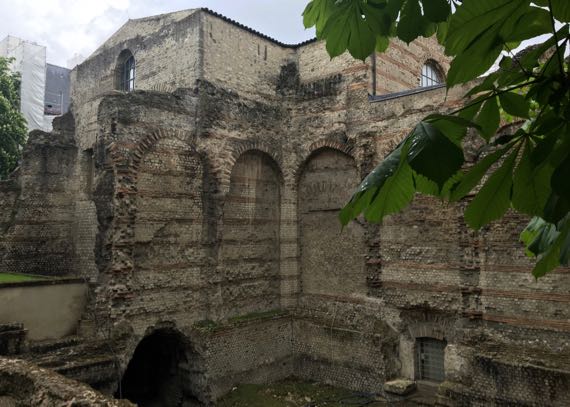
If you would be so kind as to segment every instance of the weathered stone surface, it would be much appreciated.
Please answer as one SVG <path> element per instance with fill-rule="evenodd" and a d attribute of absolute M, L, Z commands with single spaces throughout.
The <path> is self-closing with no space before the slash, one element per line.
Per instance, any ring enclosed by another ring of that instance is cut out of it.
<path fill-rule="evenodd" d="M 416 89 L 423 63 L 436 60 L 445 72 L 449 63 L 435 39 L 421 39 L 408 46 L 395 41 L 386 53 L 360 62 L 345 55 L 330 61 L 323 44 L 315 41 L 293 46 L 278 43 L 207 10 L 193 10 L 130 21 L 73 72 L 73 113 L 60 119 L 51 135 L 36 133 L 30 138 L 20 169 L 7 182 L 0 182 L 0 267 L 2 271 L 81 276 L 90 281 L 89 301 L 79 323 L 80 345 L 25 355 L 32 360 L 61 363 L 63 372 L 114 394 L 140 343 L 168 331 L 179 339 L 175 363 L 157 366 L 187 378 L 181 393 L 207 403 L 240 382 L 274 380 L 293 375 L 377 393 L 390 377 L 418 378 L 418 342 L 427 337 L 448 346 L 444 356 L 446 400 L 476 400 L 480 405 L 509 404 L 566 405 L 570 366 L 568 270 L 563 268 L 536 282 L 529 272 L 532 265 L 516 242 L 525 219 L 513 213 L 477 233 L 468 229 L 461 216 L 469 199 L 452 206 L 418 195 L 409 209 L 377 226 L 355 221 L 341 232 L 337 213 L 356 185 L 427 113 L 452 111 L 460 104 L 465 89 Z M 119 53 L 128 48 L 137 60 L 136 92 L 126 93 L 116 91 Z M 478 158 L 478 144 L 469 137 L 466 155 L 470 165 Z M 524 364 L 515 362 L 513 349 L 529 357 Z M 559 359 L 535 349 L 550 349 Z"/>
<path fill-rule="evenodd" d="M 0 405 L 5 406 L 23 407 L 28 406 L 46 407 L 57 406 L 122 407 L 135 406 L 126 400 L 112 400 L 95 391 L 86 385 L 66 378 L 47 369 L 39 368 L 30 363 L 21 360 L 0 358 Z"/>
<path fill-rule="evenodd" d="M 408 395 L 409 394 L 416 390 L 416 385 L 415 381 L 408 379 L 396 379 L 384 383 L 383 388 L 385 392 L 402 396 Z"/>

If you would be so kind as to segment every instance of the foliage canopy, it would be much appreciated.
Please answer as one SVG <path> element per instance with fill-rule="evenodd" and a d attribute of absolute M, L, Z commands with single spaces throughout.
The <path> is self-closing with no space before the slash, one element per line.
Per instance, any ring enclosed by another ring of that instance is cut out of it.
<path fill-rule="evenodd" d="M 463 108 L 446 115 L 431 115 L 423 119 L 409 134 L 363 181 L 339 215 L 344 225 L 361 214 L 369 221 L 380 222 L 385 216 L 403 209 L 412 201 L 415 192 L 433 195 L 452 202 L 460 200 L 472 191 L 476 191 L 465 212 L 465 220 L 470 227 L 478 229 L 504 216 L 509 207 L 533 218 L 521 235 L 529 255 L 538 257 L 533 273 L 537 279 L 561 264 L 568 265 L 570 256 L 570 72 L 564 57 L 569 45 L 570 0 L 311 0 L 303 13 L 305 27 L 316 27 L 317 37 L 325 40 L 328 54 L 333 58 L 347 51 L 354 57 L 363 60 L 375 51 L 384 52 L 388 47 L 390 38 L 396 37 L 408 43 L 421 36 L 428 37 L 435 35 L 452 60 L 446 80 L 447 88 L 466 83 L 471 85 Z M 482 158 L 472 167 L 466 169 L 462 144 L 469 128 L 474 130 L 483 141 Z M 524 124 L 512 135 L 497 137 L 501 113 L 524 119 Z M 525 53 L 512 54 L 522 41 L 532 39 L 543 34 L 551 34 Z M 479 76 L 488 71 L 500 57 L 499 69 L 476 81 Z"/>
<path fill-rule="evenodd" d="M 5 178 L 16 166 L 21 153 L 21 149 L 26 139 L 27 130 L 25 120 L 20 112 L 20 98 L 19 94 L 20 84 L 20 78 L 18 74 L 10 71 L 9 64 L 12 61 L 6 58 L 0 57 L 0 179 Z"/>

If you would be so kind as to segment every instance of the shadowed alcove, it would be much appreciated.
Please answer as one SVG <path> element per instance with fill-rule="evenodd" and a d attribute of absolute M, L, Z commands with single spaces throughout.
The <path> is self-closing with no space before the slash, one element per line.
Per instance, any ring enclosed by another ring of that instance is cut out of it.
<path fill-rule="evenodd" d="M 127 399 L 142 407 L 169 406 L 197 406 L 201 405 L 192 388 L 192 374 L 189 361 L 188 347 L 182 335 L 176 331 L 168 329 L 156 331 L 142 340 L 137 347 L 115 394 L 115 398 Z"/>

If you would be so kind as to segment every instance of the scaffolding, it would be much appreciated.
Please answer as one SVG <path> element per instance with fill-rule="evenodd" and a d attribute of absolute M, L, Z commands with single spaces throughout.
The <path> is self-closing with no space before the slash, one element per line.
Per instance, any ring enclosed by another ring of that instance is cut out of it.
<path fill-rule="evenodd" d="M 47 131 L 51 131 L 51 123 L 46 123 L 44 116 L 44 97 L 46 82 L 46 47 L 42 46 L 12 36 L 8 36 L 0 42 L 0 56 L 14 58 L 11 66 L 12 70 L 20 73 L 21 77 L 21 86 L 20 90 L 21 104 L 21 111 L 27 122 L 28 131 L 36 129 Z"/>

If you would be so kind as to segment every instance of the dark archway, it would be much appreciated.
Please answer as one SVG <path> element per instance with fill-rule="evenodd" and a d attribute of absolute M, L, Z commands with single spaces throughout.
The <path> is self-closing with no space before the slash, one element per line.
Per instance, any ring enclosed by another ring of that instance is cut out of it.
<path fill-rule="evenodd" d="M 190 378 L 188 374 L 188 361 L 187 350 L 182 335 L 173 330 L 159 330 L 144 338 L 137 347 L 115 394 L 116 398 L 128 399 L 141 407 L 158 407 L 197 406 L 202 405 L 190 389 Z"/>

